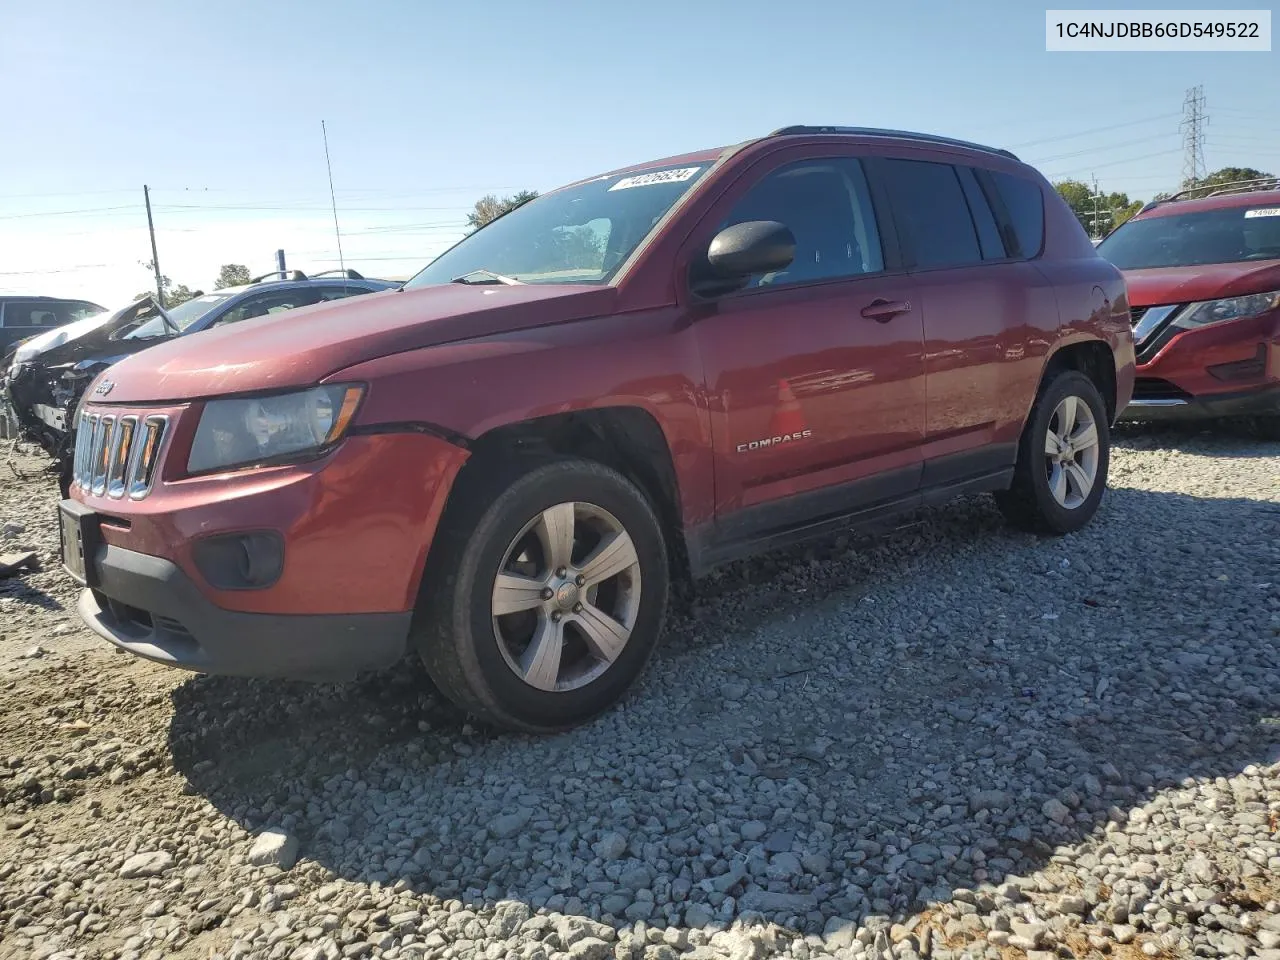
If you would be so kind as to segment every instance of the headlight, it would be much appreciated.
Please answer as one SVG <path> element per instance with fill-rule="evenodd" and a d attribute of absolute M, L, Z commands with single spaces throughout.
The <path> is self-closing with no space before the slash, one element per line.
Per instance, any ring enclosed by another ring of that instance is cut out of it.
<path fill-rule="evenodd" d="M 364 391 L 362 385 L 340 384 L 289 393 L 211 401 L 205 405 L 194 439 L 188 461 L 188 472 L 193 473 L 303 459 L 323 453 L 342 438 L 353 418 Z"/>
<path fill-rule="evenodd" d="M 1263 293 L 1191 304 L 1174 322 L 1174 326 L 1186 329 L 1193 329 L 1217 323 L 1259 315 L 1280 306 L 1280 291 Z"/>

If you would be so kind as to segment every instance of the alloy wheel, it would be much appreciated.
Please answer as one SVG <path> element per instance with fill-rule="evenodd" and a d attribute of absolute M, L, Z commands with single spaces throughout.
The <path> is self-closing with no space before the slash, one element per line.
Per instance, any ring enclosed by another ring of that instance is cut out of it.
<path fill-rule="evenodd" d="M 1097 424 L 1091 407 L 1078 396 L 1068 395 L 1056 407 L 1049 423 L 1044 447 L 1048 485 L 1051 493 L 1059 505 L 1067 509 L 1076 509 L 1088 499 L 1097 480 L 1100 450 Z"/>
<path fill-rule="evenodd" d="M 640 564 L 634 543 L 622 524 L 607 510 L 586 502 L 565 502 L 550 507 L 528 522 L 507 548 L 495 578 L 491 598 L 492 621 L 498 645 L 508 666 L 526 683 L 545 692 L 564 692 L 592 683 L 614 663 L 626 647 L 639 615 L 641 586 Z"/>

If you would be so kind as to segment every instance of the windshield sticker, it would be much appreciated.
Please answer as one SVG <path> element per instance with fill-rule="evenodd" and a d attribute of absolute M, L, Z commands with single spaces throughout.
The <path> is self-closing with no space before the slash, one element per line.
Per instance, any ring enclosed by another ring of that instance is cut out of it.
<path fill-rule="evenodd" d="M 623 178 L 609 188 L 610 191 L 632 188 L 664 183 L 681 182 L 689 180 L 702 168 L 699 167 L 690 167 L 665 170 Z"/>
<path fill-rule="evenodd" d="M 1280 207 L 1275 208 L 1263 208 L 1247 210 L 1244 215 L 1245 219 L 1263 217 L 1280 217 Z"/>

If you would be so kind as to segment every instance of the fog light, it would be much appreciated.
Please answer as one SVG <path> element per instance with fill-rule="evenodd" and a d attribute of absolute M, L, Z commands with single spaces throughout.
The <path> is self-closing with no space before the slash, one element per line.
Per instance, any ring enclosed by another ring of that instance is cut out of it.
<path fill-rule="evenodd" d="M 1259 378 L 1264 375 L 1266 362 L 1266 345 L 1259 343 L 1255 356 L 1248 359 L 1208 366 L 1207 371 L 1219 381 L 1228 381 Z"/>
<path fill-rule="evenodd" d="M 193 556 L 197 567 L 207 582 L 217 590 L 250 590 L 267 588 L 278 580 L 283 568 L 284 544 L 279 534 L 268 531 L 251 532 L 221 535 L 198 540 L 193 547 Z"/>

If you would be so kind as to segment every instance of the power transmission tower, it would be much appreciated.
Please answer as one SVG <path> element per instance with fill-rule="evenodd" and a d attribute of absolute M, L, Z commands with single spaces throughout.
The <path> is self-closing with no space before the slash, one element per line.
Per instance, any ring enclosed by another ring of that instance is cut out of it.
<path fill-rule="evenodd" d="M 1187 188 L 1192 187 L 1205 177 L 1204 138 L 1204 126 L 1208 124 L 1203 86 L 1196 86 L 1187 91 L 1184 101 L 1184 115 L 1180 125 L 1183 131 L 1184 165 L 1182 187 Z"/>

